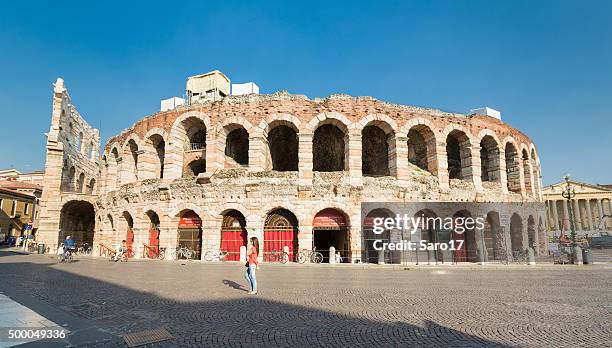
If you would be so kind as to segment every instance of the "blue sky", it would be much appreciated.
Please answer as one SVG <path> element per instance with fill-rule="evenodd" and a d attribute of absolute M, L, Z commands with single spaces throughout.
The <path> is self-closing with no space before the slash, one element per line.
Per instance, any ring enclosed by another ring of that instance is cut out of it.
<path fill-rule="evenodd" d="M 236 82 L 256 81 L 264 94 L 282 90 L 314 97 L 338 93 L 370 96 L 393 102 L 460 112 L 486 105 L 502 111 L 503 120 L 526 133 L 536 142 L 543 165 L 544 183 L 556 182 L 567 171 L 577 180 L 595 183 L 612 183 L 612 20 L 612 1 L 448 1 L 311 2 L 300 4 L 288 1 L 159 3 L 150 1 L 140 3 L 82 2 L 3 2 L 0 6 L 0 102 L 1 108 L 0 168 L 14 166 L 24 172 L 44 168 L 44 136 L 50 124 L 52 83 L 59 75 L 65 79 L 74 103 L 92 126 L 100 128 L 103 142 L 143 117 L 158 110 L 160 99 L 184 93 L 185 77 L 217 68 Z"/>

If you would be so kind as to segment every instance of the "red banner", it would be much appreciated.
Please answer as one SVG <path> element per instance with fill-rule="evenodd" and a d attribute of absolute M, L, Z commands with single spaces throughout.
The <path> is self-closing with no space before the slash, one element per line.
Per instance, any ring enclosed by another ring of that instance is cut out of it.
<path fill-rule="evenodd" d="M 313 227 L 339 228 L 347 226 L 346 220 L 344 216 L 338 211 L 334 209 L 324 209 L 316 215 L 313 221 Z"/>
<path fill-rule="evenodd" d="M 200 228 L 202 225 L 202 221 L 198 215 L 192 212 L 188 212 L 183 215 L 179 221 L 179 223 L 178 227 L 181 228 Z"/>

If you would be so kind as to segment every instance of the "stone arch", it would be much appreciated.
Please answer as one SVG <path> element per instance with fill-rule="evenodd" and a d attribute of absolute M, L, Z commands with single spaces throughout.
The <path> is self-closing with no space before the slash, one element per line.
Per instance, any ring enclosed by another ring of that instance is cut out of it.
<path fill-rule="evenodd" d="M 500 150 L 499 146 L 500 142 L 495 133 L 487 129 L 480 131 L 478 138 L 480 146 L 481 176 L 481 182 L 501 182 Z"/>
<path fill-rule="evenodd" d="M 314 133 L 316 129 L 325 124 L 332 124 L 338 127 L 347 134 L 349 129 L 352 128 L 352 123 L 344 115 L 337 112 L 325 112 L 317 115 L 310 120 L 305 126 L 303 133 L 310 134 Z M 300 129 L 300 134 L 302 131 Z"/>
<path fill-rule="evenodd" d="M 191 210 L 199 216 L 206 216 L 205 211 L 202 211 L 200 206 L 194 203 L 184 201 L 179 203 L 170 211 L 168 215 L 171 221 L 169 222 L 174 225 L 178 223 L 181 213 L 184 213 L 186 211 Z"/>
<path fill-rule="evenodd" d="M 281 207 L 276 207 L 266 213 L 263 225 L 264 234 L 263 235 L 263 253 L 264 261 L 271 261 L 273 253 L 287 249 L 289 256 L 289 261 L 296 261 L 297 253 L 299 249 L 298 244 L 299 222 L 297 217 L 291 210 Z"/>
<path fill-rule="evenodd" d="M 421 118 L 417 118 L 411 120 L 406 123 L 401 133 L 407 135 L 408 157 L 408 162 L 435 175 L 438 173 L 437 148 L 436 150 L 437 143 L 436 136 L 428 120 Z"/>
<path fill-rule="evenodd" d="M 536 226 L 535 219 L 533 215 L 529 215 L 528 218 L 527 229 L 528 243 L 528 247 L 532 248 L 534 251 L 538 249 L 537 247 L 538 241 Z"/>
<path fill-rule="evenodd" d="M 203 235 L 202 222 L 202 214 L 198 214 L 194 209 L 185 208 L 187 209 L 179 209 L 173 220 L 177 222 L 177 233 L 178 247 L 184 247 L 195 251 L 196 255 L 196 258 L 201 258 L 202 252 Z M 192 205 L 191 203 L 186 205 Z"/>
<path fill-rule="evenodd" d="M 246 126 L 251 126 L 235 123 L 228 123 L 219 130 L 219 141 L 225 142 L 225 159 L 224 163 L 226 168 L 230 168 L 243 166 L 247 166 L 249 162 L 249 133 Z"/>
<path fill-rule="evenodd" d="M 96 182 L 95 178 L 91 178 L 87 186 L 87 192 L 85 193 L 92 194 L 95 192 L 95 186 Z"/>
<path fill-rule="evenodd" d="M 89 202 L 81 200 L 72 200 L 65 203 L 61 208 L 59 225 L 60 231 L 58 238 L 58 243 L 62 243 L 69 234 L 74 239 L 77 246 L 87 243 L 91 246 L 93 246 L 95 227 L 95 214 L 96 214 L 94 206 Z"/>
<path fill-rule="evenodd" d="M 510 244 L 512 252 L 523 250 L 523 220 L 518 213 L 514 213 L 511 217 L 510 222 Z"/>
<path fill-rule="evenodd" d="M 471 152 L 473 141 L 470 134 L 462 127 L 458 125 L 452 124 L 447 126 L 443 133 L 445 138 L 448 169 L 448 173 L 449 179 L 457 179 L 469 181 L 472 181 L 472 171 L 471 167 L 473 159 Z"/>
<path fill-rule="evenodd" d="M 503 229 L 501 227 L 499 212 L 495 211 L 489 211 L 486 216 L 486 223 L 483 232 L 484 242 L 486 251 L 487 261 L 502 260 L 506 260 L 506 241 Z"/>
<path fill-rule="evenodd" d="M 108 191 L 112 191 L 116 189 L 120 186 L 121 182 L 120 174 L 119 169 L 119 164 L 121 160 L 120 153 L 117 146 L 111 146 L 107 158 L 107 166 L 106 185 L 105 185 L 108 189 Z"/>
<path fill-rule="evenodd" d="M 285 120 L 276 120 L 266 124 L 265 132 L 267 143 L 266 156 L 267 168 L 276 171 L 297 171 L 299 162 L 299 153 L 298 126 L 293 122 Z"/>
<path fill-rule="evenodd" d="M 295 116 L 291 114 L 282 113 L 276 114 L 268 115 L 265 119 L 260 122 L 258 126 L 254 131 L 254 136 L 263 136 L 267 137 L 270 130 L 279 125 L 284 125 L 294 130 L 296 134 L 300 134 L 300 127 L 302 124 L 300 120 Z"/>
<path fill-rule="evenodd" d="M 69 168 L 69 169 L 67 177 L 67 191 L 70 192 L 75 192 L 76 190 L 76 169 L 74 165 Z"/>
<path fill-rule="evenodd" d="M 507 138 L 505 142 L 505 148 L 504 146 L 505 155 L 505 159 L 507 178 L 507 187 L 510 192 L 520 193 L 521 191 L 520 165 L 519 158 L 518 147 L 515 141 L 511 138 Z"/>
<path fill-rule="evenodd" d="M 183 171 L 183 176 L 186 177 L 196 177 L 200 174 L 206 172 L 206 160 L 203 158 L 198 158 L 189 162 Z"/>
<path fill-rule="evenodd" d="M 84 193 L 85 193 L 85 184 L 86 184 L 85 180 L 85 175 L 84 173 L 80 173 L 77 179 L 76 183 L 76 187 L 75 192 Z"/>
<path fill-rule="evenodd" d="M 234 209 L 230 209 L 222 211 L 222 221 L 220 233 L 220 250 L 227 253 L 225 260 L 230 261 L 240 261 L 240 249 L 247 246 L 247 228 L 246 230 L 247 223 L 244 214 L 238 210 Z"/>
<path fill-rule="evenodd" d="M 359 131 L 363 131 L 363 127 L 364 128 L 371 124 L 378 125 L 387 133 L 392 133 L 397 134 L 399 129 L 395 120 L 389 116 L 385 114 L 369 114 L 361 119 L 358 123 L 354 124 L 354 128 Z"/>
<path fill-rule="evenodd" d="M 331 172 L 334 171 L 343 171 L 348 169 L 349 130 L 350 124 L 343 115 L 336 113 L 324 113 L 316 117 L 311 123 L 321 115 L 327 116 L 317 123 L 313 138 L 313 171 Z"/>
<path fill-rule="evenodd" d="M 362 253 L 362 262 L 371 263 L 380 263 L 379 251 L 375 249 L 374 243 L 380 239 L 383 243 L 387 243 L 391 242 L 391 235 L 396 232 L 386 229 L 380 233 L 374 229 L 375 225 L 375 219 L 382 218 L 394 218 L 396 214 L 388 208 L 376 208 L 367 213 L 363 218 L 362 241 L 363 252 Z M 383 256 L 384 263 L 398 263 L 401 259 L 401 254 L 395 251 L 385 250 Z"/>
<path fill-rule="evenodd" d="M 521 157 L 523 169 L 523 180 L 526 192 L 529 194 L 533 194 L 533 189 L 532 185 L 533 179 L 533 174 L 532 165 L 530 159 L 529 153 L 526 146 L 523 144 L 521 144 Z"/>
<path fill-rule="evenodd" d="M 149 130 L 143 139 L 143 149 L 140 172 L 143 179 L 163 178 L 166 149 L 166 143 L 167 135 L 164 130 L 158 128 L 154 128 Z"/>
<path fill-rule="evenodd" d="M 473 218 L 473 214 L 469 210 L 463 209 L 453 213 L 454 228 L 451 234 L 452 238 L 455 242 L 455 246 L 457 249 L 454 253 L 454 262 L 474 262 L 478 260 L 478 257 L 475 228 L 469 229 L 464 226 L 463 225 L 466 218 Z M 460 240 L 464 241 L 461 247 Z M 460 229 L 456 226 L 463 226 Z M 464 219 L 462 221 L 458 219 Z"/>
<path fill-rule="evenodd" d="M 539 161 L 536 153 L 535 148 L 532 143 L 530 146 L 530 161 L 532 165 L 533 177 L 533 181 L 534 191 L 537 198 L 540 194 L 541 190 L 540 179 L 540 168 Z"/>
<path fill-rule="evenodd" d="M 184 113 L 175 120 L 170 131 L 165 150 L 164 173 L 164 178 L 174 179 L 180 177 L 184 174 L 190 174 L 187 170 L 187 164 L 195 160 L 200 159 L 206 160 L 207 144 L 208 140 L 212 135 L 212 129 L 210 126 L 209 116 L 199 111 L 190 111 Z"/>
<path fill-rule="evenodd" d="M 350 220 L 348 214 L 343 210 L 336 208 L 327 207 L 317 212 L 314 216 L 312 221 L 313 245 L 317 250 L 323 254 L 324 262 L 328 261 L 330 256 L 333 257 L 333 255 L 329 255 L 329 250 L 332 245 L 339 254 L 343 260 L 350 262 L 351 249 L 350 232 Z"/>
<path fill-rule="evenodd" d="M 76 149 L 79 154 L 83 154 L 83 133 L 81 130 L 78 135 L 77 143 L 76 145 Z"/>
<path fill-rule="evenodd" d="M 395 130 L 397 127 L 386 122 L 376 119 L 372 119 L 361 128 L 362 148 L 362 174 L 365 176 L 383 176 L 396 175 L 396 167 Z M 365 119 L 374 118 L 370 116 Z"/>
<path fill-rule="evenodd" d="M 137 181 L 139 176 L 139 171 L 140 163 L 139 165 L 140 156 L 142 148 L 140 140 L 137 135 L 131 134 L 124 143 L 123 147 L 122 162 L 120 167 L 121 171 L 120 177 L 122 178 L 122 183 L 127 183 Z"/>

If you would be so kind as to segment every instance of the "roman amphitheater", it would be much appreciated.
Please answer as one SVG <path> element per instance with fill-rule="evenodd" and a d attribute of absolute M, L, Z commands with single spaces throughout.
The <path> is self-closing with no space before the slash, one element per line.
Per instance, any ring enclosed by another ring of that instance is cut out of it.
<path fill-rule="evenodd" d="M 342 257 L 342 262 L 381 262 L 371 249 L 371 236 L 361 210 L 362 202 L 457 202 L 457 206 L 473 202 L 515 202 L 516 211 L 480 211 L 458 210 L 455 216 L 486 215 L 488 223 L 481 236 L 469 231 L 465 235 L 467 250 L 457 261 L 495 260 L 496 256 L 512 250 L 531 248 L 538 254 L 544 253 L 546 215 L 542 198 L 540 163 L 535 144 L 525 135 L 497 118 L 485 115 L 449 113 L 434 109 L 392 104 L 369 97 L 338 95 L 314 99 L 286 93 L 231 95 L 229 79 L 219 71 L 188 78 L 186 100 L 140 120 L 111 139 L 101 149 L 99 132 L 88 124 L 73 104 L 62 79 L 58 79 L 54 86 L 51 128 L 48 134 L 46 164 L 40 228 L 36 239 L 54 247 L 69 235 L 95 246 L 97 256 L 126 239 L 135 257 L 154 257 L 160 247 L 172 250 L 180 246 L 197 250 L 199 259 L 206 250 L 227 250 L 229 260 L 240 260 L 240 246 L 246 245 L 247 236 L 257 236 L 263 243 L 263 258 L 278 250 L 288 250 L 293 262 L 298 249 L 326 251 L 333 247 Z M 383 260 L 394 263 L 414 260 L 412 254 L 407 258 L 388 255 Z M 430 231 L 421 231 L 422 239 L 435 240 Z M 395 239 L 390 231 L 376 238 Z M 427 210 L 425 214 L 436 215 L 437 211 Z"/>

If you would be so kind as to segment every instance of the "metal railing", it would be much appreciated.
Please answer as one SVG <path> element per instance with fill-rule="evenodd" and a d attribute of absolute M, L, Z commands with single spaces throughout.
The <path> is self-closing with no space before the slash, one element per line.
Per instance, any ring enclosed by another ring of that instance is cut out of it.
<path fill-rule="evenodd" d="M 206 146 L 206 144 L 204 143 L 189 143 L 187 147 L 187 150 L 191 151 L 204 150 Z"/>

